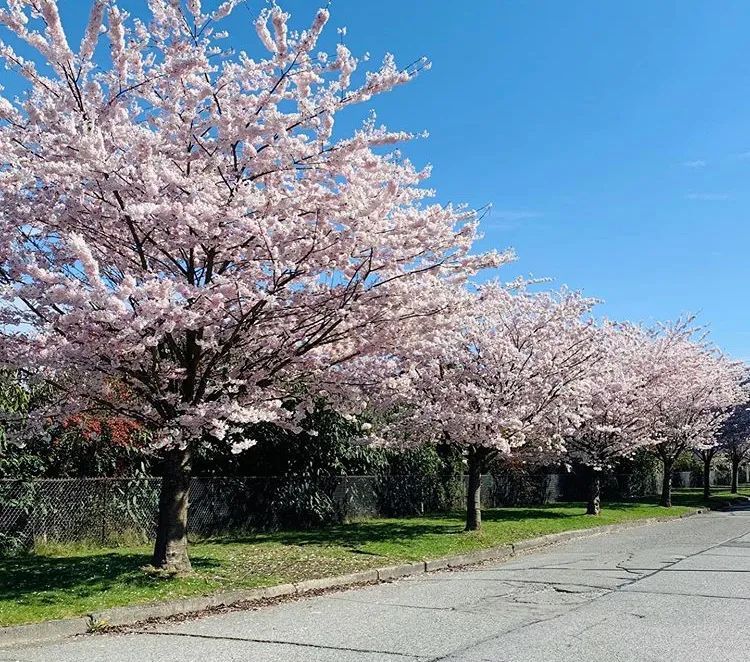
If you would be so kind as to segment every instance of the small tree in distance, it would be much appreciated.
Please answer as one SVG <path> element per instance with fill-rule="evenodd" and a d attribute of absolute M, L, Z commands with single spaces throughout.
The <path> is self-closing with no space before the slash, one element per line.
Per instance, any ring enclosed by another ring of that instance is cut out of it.
<path fill-rule="evenodd" d="M 190 571 L 186 533 L 191 454 L 204 438 L 230 439 L 233 427 L 266 421 L 293 426 L 313 403 L 317 376 L 355 356 L 379 349 L 383 330 L 396 325 L 405 334 L 413 323 L 443 314 L 429 293 L 444 281 L 458 282 L 481 267 L 498 265 L 504 258 L 495 254 L 469 256 L 478 223 L 470 210 L 430 202 L 431 191 L 421 186 L 429 173 L 384 148 L 412 137 L 377 125 L 372 117 L 350 136 L 335 135 L 336 113 L 409 81 L 427 62 L 400 69 L 388 54 L 379 69 L 357 77 L 358 62 L 343 43 L 330 58 L 315 49 L 329 15 L 321 8 L 305 31 L 289 32 L 289 16 L 277 6 L 261 11 L 255 26 L 265 57 L 225 50 L 219 22 L 239 3 L 229 0 L 205 11 L 201 0 L 183 2 L 150 1 L 148 20 L 132 19 L 113 2 L 94 0 L 82 42 L 72 47 L 60 20 L 57 0 L 8 0 L 0 11 L 0 25 L 36 52 L 29 58 L 0 42 L 0 59 L 26 83 L 22 98 L 0 98 L 0 311 L 6 361 L 40 376 L 55 387 L 58 415 L 107 413 L 132 419 L 151 432 L 164 464 L 154 565 L 177 573 Z"/>
<path fill-rule="evenodd" d="M 713 445 L 712 446 L 698 447 L 693 450 L 694 454 L 701 462 L 703 467 L 702 476 L 703 495 L 704 499 L 709 499 L 711 494 L 711 469 L 714 458 L 722 451 L 719 445 Z"/>
<path fill-rule="evenodd" d="M 719 450 L 725 453 L 730 464 L 731 476 L 731 493 L 735 495 L 738 491 L 738 479 L 739 469 L 742 463 L 750 458 L 750 408 L 747 402 L 735 407 L 725 422 L 720 434 Z"/>

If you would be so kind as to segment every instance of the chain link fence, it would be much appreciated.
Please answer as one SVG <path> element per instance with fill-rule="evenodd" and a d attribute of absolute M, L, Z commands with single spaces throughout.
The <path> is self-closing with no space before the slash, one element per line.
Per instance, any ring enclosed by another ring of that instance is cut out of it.
<path fill-rule="evenodd" d="M 680 471 L 674 472 L 672 483 L 673 487 L 698 488 L 703 486 L 703 475 L 702 471 Z M 725 487 L 731 485 L 731 471 L 728 469 L 712 470 L 710 472 L 709 484 L 713 487 Z M 750 484 L 750 464 L 739 467 L 738 478 L 739 484 Z"/>
<path fill-rule="evenodd" d="M 305 528 L 376 516 L 411 516 L 464 509 L 467 481 L 463 475 L 436 482 L 434 475 L 321 477 L 314 479 L 270 477 L 229 477 L 195 478 L 191 481 L 188 529 L 193 534 L 208 536 L 233 530 Z M 40 543 L 63 542 L 91 542 L 104 545 L 150 541 L 154 538 L 161 478 L 118 479 L 94 478 L 21 481 L 0 480 L 0 550 L 10 551 L 28 549 Z M 582 499 L 581 481 L 571 474 L 531 475 L 510 473 L 503 475 L 482 477 L 482 499 L 484 508 Z M 604 482 L 604 495 L 611 499 L 636 497 L 655 492 L 655 481 L 615 475 Z"/>

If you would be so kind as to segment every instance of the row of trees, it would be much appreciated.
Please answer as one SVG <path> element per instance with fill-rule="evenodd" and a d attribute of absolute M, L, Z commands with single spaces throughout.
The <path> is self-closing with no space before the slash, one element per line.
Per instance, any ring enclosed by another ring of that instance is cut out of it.
<path fill-rule="evenodd" d="M 643 448 L 660 459 L 664 478 L 660 503 L 670 507 L 672 474 L 676 460 L 687 451 L 705 452 L 733 439 L 747 444 L 748 434 L 744 366 L 731 361 L 706 342 L 686 320 L 656 329 L 609 322 L 595 324 L 588 316 L 593 303 L 572 292 L 531 292 L 519 285 L 505 286 L 493 283 L 472 292 L 463 289 L 444 324 L 427 333 L 406 337 L 390 352 L 359 361 L 362 372 L 354 381 L 367 386 L 368 406 L 391 415 L 379 432 L 387 442 L 402 444 L 449 441 L 467 450 L 469 482 L 467 529 L 480 528 L 480 475 L 497 454 L 517 453 L 530 464 L 556 464 L 567 461 L 588 466 L 592 477 L 588 513 L 598 514 L 600 506 L 600 472 Z"/>
<path fill-rule="evenodd" d="M 730 492 L 735 495 L 738 491 L 738 481 L 740 466 L 750 459 L 750 408 L 745 406 L 735 408 L 724 423 L 720 435 L 713 444 L 708 444 L 694 449 L 694 453 L 703 465 L 703 486 L 705 499 L 710 496 L 710 479 L 712 464 L 718 455 L 724 455 L 729 465 L 730 473 Z"/>
<path fill-rule="evenodd" d="M 406 82 L 429 65 L 423 58 L 403 68 L 388 54 L 380 67 L 361 76 L 358 62 L 341 39 L 330 56 L 318 50 L 329 11 L 320 9 L 304 31 L 290 31 L 288 15 L 277 6 L 261 11 L 254 25 L 261 44 L 249 52 L 234 50 L 220 24 L 239 2 L 228 0 L 208 9 L 201 0 L 149 0 L 149 18 L 131 18 L 112 1 L 95 0 L 79 46 L 71 45 L 54 0 L 6 0 L 0 19 L 12 39 L 0 43 L 0 56 L 21 82 L 22 94 L 0 98 L 0 316 L 3 363 L 50 390 L 44 406 L 23 419 L 26 434 L 72 416 L 124 418 L 146 431 L 165 464 L 154 565 L 180 572 L 189 571 L 186 527 L 191 459 L 202 445 L 224 443 L 238 452 L 254 443 L 247 430 L 266 423 L 294 430 L 320 400 L 360 422 L 360 431 L 399 446 L 446 441 L 467 449 L 471 483 L 467 528 L 480 526 L 478 474 L 495 453 L 518 453 L 532 463 L 572 457 L 597 470 L 645 445 L 660 453 L 667 477 L 678 452 L 711 442 L 728 408 L 742 401 L 739 368 L 697 338 L 687 322 L 656 330 L 590 319 L 593 302 L 573 292 L 543 293 L 525 284 L 470 286 L 470 279 L 483 269 L 495 269 L 513 258 L 510 253 L 472 253 L 480 219 L 469 208 L 436 202 L 424 182 L 428 175 L 390 147 L 414 136 L 378 125 L 370 114 L 353 133 L 337 129 L 336 118 Z M 597 481 L 593 481 L 590 511 L 598 511 Z"/>

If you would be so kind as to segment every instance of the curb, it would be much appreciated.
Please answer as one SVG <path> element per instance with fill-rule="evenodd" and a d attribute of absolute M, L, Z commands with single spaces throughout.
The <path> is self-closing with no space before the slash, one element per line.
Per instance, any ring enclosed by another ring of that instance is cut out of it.
<path fill-rule="evenodd" d="M 148 621 L 261 602 L 265 600 L 302 596 L 308 593 L 350 588 L 359 585 L 380 583 L 437 571 L 461 568 L 491 561 L 505 560 L 518 555 L 562 542 L 631 529 L 652 524 L 674 521 L 703 513 L 703 508 L 677 516 L 646 519 L 550 534 L 517 542 L 427 561 L 385 567 L 345 575 L 307 580 L 292 584 L 283 584 L 264 588 L 228 590 L 210 595 L 153 604 L 117 607 L 90 613 L 85 617 L 64 619 L 0 628 L 0 650 L 53 642 L 79 635 L 120 627 L 137 625 Z"/>
<path fill-rule="evenodd" d="M 84 634 L 89 631 L 89 619 L 84 617 L 63 619 L 32 624 L 5 627 L 0 629 L 0 651 L 8 648 L 57 641 L 78 635 Z"/>

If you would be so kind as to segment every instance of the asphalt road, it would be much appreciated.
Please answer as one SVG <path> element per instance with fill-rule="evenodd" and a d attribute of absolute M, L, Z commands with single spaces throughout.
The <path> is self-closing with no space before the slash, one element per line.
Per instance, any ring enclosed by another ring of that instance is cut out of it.
<path fill-rule="evenodd" d="M 439 662 L 547 662 L 552 659 L 579 662 L 746 661 L 750 650 L 750 510 L 710 514 L 567 542 L 507 562 L 459 571 L 434 573 L 415 578 L 247 611 L 228 613 L 124 635 L 87 636 L 57 644 L 0 653 L 0 661 L 39 662 Z"/>

